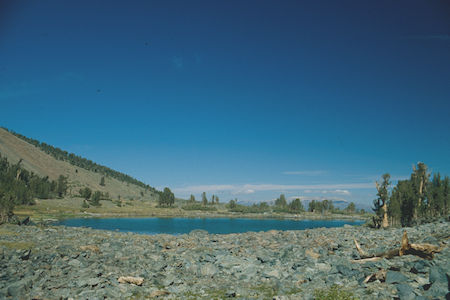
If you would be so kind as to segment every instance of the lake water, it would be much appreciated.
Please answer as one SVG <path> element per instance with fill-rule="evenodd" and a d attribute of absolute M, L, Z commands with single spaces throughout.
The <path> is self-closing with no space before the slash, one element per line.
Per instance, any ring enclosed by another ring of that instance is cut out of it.
<path fill-rule="evenodd" d="M 114 218 L 108 219 L 86 218 L 80 218 L 76 219 L 69 219 L 61 221 L 56 224 L 75 227 L 89 227 L 94 229 L 113 230 L 124 232 L 132 232 L 142 234 L 184 234 L 196 229 L 201 229 L 216 234 L 240 233 L 249 231 L 288 230 L 300 230 L 323 227 L 339 227 L 346 224 L 355 225 L 359 225 L 364 223 L 364 221 L 356 220 L 292 220 L 266 219 L 219 218 Z"/>

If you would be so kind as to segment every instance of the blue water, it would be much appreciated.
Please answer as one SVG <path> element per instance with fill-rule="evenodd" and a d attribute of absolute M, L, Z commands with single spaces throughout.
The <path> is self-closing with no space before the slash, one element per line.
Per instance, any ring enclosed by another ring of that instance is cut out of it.
<path fill-rule="evenodd" d="M 255 232 L 272 230 L 299 230 L 323 227 L 329 228 L 342 226 L 346 224 L 357 225 L 364 223 L 364 221 L 356 220 L 289 220 L 267 219 L 208 218 L 121 218 L 107 219 L 85 218 L 61 220 L 57 225 L 62 225 L 76 227 L 89 227 L 94 229 L 113 230 L 117 230 L 123 232 L 132 232 L 142 234 L 184 234 L 196 229 L 201 229 L 216 234 L 239 233 L 251 231 Z"/>

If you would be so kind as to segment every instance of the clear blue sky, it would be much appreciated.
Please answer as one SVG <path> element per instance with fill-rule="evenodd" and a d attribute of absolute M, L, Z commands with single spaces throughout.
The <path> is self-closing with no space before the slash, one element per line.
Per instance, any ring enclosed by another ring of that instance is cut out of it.
<path fill-rule="evenodd" d="M 423 161 L 433 170 L 450 175 L 450 4 L 446 1 L 118 1 L 10 1 L 0 3 L 0 125 L 83 156 L 133 176 L 159 189 L 168 186 L 180 197 L 216 193 L 223 202 L 236 197 L 242 201 L 270 201 L 283 192 L 289 197 L 342 199 L 369 204 L 375 197 L 374 181 L 387 171 L 396 179 L 409 176 L 413 162 Z"/>

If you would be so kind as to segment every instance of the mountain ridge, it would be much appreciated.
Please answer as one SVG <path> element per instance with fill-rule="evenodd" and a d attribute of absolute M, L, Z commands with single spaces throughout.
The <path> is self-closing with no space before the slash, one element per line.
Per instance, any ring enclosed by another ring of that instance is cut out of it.
<path fill-rule="evenodd" d="M 21 160 L 21 165 L 26 169 L 41 176 L 46 176 L 55 181 L 59 175 L 67 176 L 69 183 L 69 196 L 77 194 L 79 189 L 85 187 L 105 193 L 109 193 L 111 198 L 137 199 L 148 200 L 155 200 L 159 192 L 154 188 L 139 181 L 128 175 L 98 164 L 74 154 L 35 140 L 26 137 L 2 127 L 0 130 L 0 153 L 8 159 L 12 163 L 17 163 Z M 63 158 L 58 159 L 42 150 L 38 145 L 44 145 L 51 148 L 91 163 L 100 169 L 111 171 L 108 173 L 95 172 L 73 164 Z M 124 178 L 129 179 L 129 183 L 113 177 L 111 174 L 119 174 Z M 100 184 L 102 176 L 104 177 L 105 185 Z M 29 142 L 33 140 L 33 144 Z"/>

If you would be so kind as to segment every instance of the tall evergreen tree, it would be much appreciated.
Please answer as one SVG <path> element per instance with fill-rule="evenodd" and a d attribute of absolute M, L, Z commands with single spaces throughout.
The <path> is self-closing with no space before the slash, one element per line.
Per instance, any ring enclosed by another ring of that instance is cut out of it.
<path fill-rule="evenodd" d="M 275 204 L 278 207 L 283 208 L 287 206 L 287 202 L 284 194 L 281 194 L 279 198 L 276 199 Z"/>
<path fill-rule="evenodd" d="M 96 191 L 92 194 L 91 203 L 94 206 L 101 206 L 100 200 L 101 196 L 101 192 L 100 191 Z"/>
<path fill-rule="evenodd" d="M 347 212 L 351 213 L 355 213 L 356 210 L 355 205 L 353 202 L 350 202 L 347 207 L 346 210 Z"/>
<path fill-rule="evenodd" d="M 171 191 L 168 187 L 165 187 L 163 191 L 160 196 L 160 205 L 171 206 L 174 204 L 175 200 L 174 194 Z"/>
<path fill-rule="evenodd" d="M 304 208 L 302 204 L 300 199 L 298 198 L 294 199 L 296 200 L 291 201 L 291 203 L 289 205 L 289 209 L 293 212 L 303 212 L 304 210 Z"/>
<path fill-rule="evenodd" d="M 204 191 L 202 194 L 202 203 L 205 207 L 207 205 L 208 201 L 207 196 L 206 198 L 206 194 Z"/>
<path fill-rule="evenodd" d="M 58 197 L 62 198 L 65 194 L 66 195 L 68 187 L 67 178 L 66 176 L 60 175 L 58 178 L 56 190 L 58 195 Z"/>

